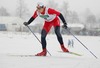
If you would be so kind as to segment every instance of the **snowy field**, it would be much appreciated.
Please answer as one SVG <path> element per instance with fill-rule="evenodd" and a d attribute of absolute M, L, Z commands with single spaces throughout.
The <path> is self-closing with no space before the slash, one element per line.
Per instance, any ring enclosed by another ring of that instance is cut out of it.
<path fill-rule="evenodd" d="M 47 48 L 49 52 L 50 52 L 52 56 L 51 57 L 48 53 L 46 57 L 34 57 L 36 56 L 27 57 L 11 56 L 12 55 L 33 55 L 41 51 L 41 45 L 37 40 L 32 34 L 24 33 L 15 33 L 9 32 L 11 33 L 4 32 L 0 32 L 0 68 L 100 68 L 100 58 L 99 60 L 100 56 L 100 37 L 86 36 L 75 36 L 87 46 L 85 47 L 88 47 L 90 51 L 91 51 L 99 58 L 97 59 L 92 55 L 91 55 L 89 51 L 84 48 L 75 38 L 74 40 L 74 37 L 66 35 L 63 35 L 63 39 L 66 47 L 68 47 L 68 48 L 70 51 L 78 53 L 82 55 L 83 56 L 78 56 L 65 53 L 60 53 L 57 51 L 61 51 L 60 47 L 55 35 L 51 35 L 49 34 L 46 39 L 47 39 Z M 69 47 L 67 46 L 68 44 L 68 39 L 73 39 L 74 43 L 74 47 Z M 40 40 L 40 35 L 38 34 L 36 34 L 38 37 Z"/>

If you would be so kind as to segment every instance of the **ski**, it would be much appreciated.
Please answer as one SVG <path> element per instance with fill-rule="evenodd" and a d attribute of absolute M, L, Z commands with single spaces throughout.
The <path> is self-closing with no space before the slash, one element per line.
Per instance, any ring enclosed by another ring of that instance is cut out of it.
<path fill-rule="evenodd" d="M 36 56 L 31 54 L 8 54 L 8 56 L 12 56 L 12 57 L 42 57 L 42 56 Z M 76 56 L 83 56 L 80 54 L 75 52 L 62 52 L 62 51 L 57 51 L 61 53 L 67 53 L 68 54 L 76 55 Z M 44 57 L 44 56 L 43 57 Z"/>
<path fill-rule="evenodd" d="M 66 53 L 78 56 L 83 56 L 81 54 L 74 52 L 67 52 L 57 51 L 61 53 Z"/>
<path fill-rule="evenodd" d="M 7 56 L 18 57 L 35 57 L 35 55 L 26 55 L 16 54 L 12 54 L 14 55 L 9 55 Z"/>
<path fill-rule="evenodd" d="M 6 56 L 15 57 L 48 57 L 46 56 L 37 56 L 30 54 L 9 54 Z"/>

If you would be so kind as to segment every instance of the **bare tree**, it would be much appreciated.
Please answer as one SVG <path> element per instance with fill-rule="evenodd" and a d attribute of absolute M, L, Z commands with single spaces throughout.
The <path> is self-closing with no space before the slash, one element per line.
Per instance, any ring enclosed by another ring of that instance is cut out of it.
<path fill-rule="evenodd" d="M 0 16 L 8 16 L 11 15 L 7 12 L 6 8 L 2 7 L 0 9 Z"/>
<path fill-rule="evenodd" d="M 61 11 L 65 18 L 68 23 L 69 21 L 70 11 L 68 9 L 69 7 L 67 2 L 63 2 L 63 4 L 61 10 Z"/>
<path fill-rule="evenodd" d="M 89 24 L 89 20 L 88 20 L 91 15 L 93 15 L 93 14 L 89 8 L 86 8 L 85 12 L 83 14 L 84 21 L 85 23 L 83 24 L 87 24 L 87 21 Z M 88 18 L 88 19 L 87 20 L 87 18 Z"/>
<path fill-rule="evenodd" d="M 25 0 L 18 0 L 18 6 L 16 11 L 18 12 L 16 13 L 18 17 L 19 16 L 21 18 L 23 18 L 28 15 L 29 15 L 27 6 L 26 5 L 24 1 Z"/>
<path fill-rule="evenodd" d="M 47 3 L 47 7 L 49 7 L 53 8 L 58 9 L 58 5 L 55 1 L 54 3 L 54 0 L 49 0 L 48 5 Z"/>
<path fill-rule="evenodd" d="M 80 22 L 77 12 L 74 11 L 70 13 L 70 22 L 73 23 L 79 23 Z"/>
<path fill-rule="evenodd" d="M 64 16 L 67 22 L 72 23 L 79 23 L 79 18 L 77 12 L 73 11 L 71 11 L 68 9 L 69 7 L 67 2 L 63 2 L 62 8 L 61 9 Z"/>
<path fill-rule="evenodd" d="M 62 8 L 61 8 L 64 14 L 65 15 L 67 15 L 65 17 L 68 15 L 69 11 L 68 9 L 69 7 L 67 2 L 63 2 Z"/>
<path fill-rule="evenodd" d="M 100 24 L 100 17 L 97 22 Z"/>
<path fill-rule="evenodd" d="M 96 23 L 96 19 L 95 15 L 92 14 L 92 15 L 87 16 L 86 21 L 88 23 L 92 23 L 90 24 Z"/>
<path fill-rule="evenodd" d="M 88 26 L 90 29 L 93 25 L 96 26 L 93 24 L 97 23 L 96 18 L 96 16 L 92 13 L 90 9 L 88 9 L 90 8 L 86 9 L 84 16 L 85 14 L 84 18 L 85 16 L 85 20 L 86 24 L 85 22 L 86 26 L 88 24 L 87 28 Z"/>

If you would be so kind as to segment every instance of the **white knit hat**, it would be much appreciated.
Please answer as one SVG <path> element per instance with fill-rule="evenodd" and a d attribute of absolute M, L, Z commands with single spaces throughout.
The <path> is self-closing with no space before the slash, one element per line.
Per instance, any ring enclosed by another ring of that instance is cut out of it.
<path fill-rule="evenodd" d="M 37 6 L 43 7 L 45 5 L 41 2 L 39 2 L 38 1 Z"/>

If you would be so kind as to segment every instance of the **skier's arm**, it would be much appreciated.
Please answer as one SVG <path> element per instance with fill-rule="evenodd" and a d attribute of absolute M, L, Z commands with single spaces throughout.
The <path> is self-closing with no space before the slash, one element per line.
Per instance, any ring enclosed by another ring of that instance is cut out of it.
<path fill-rule="evenodd" d="M 28 25 L 36 18 L 31 17 L 27 23 L 28 23 Z"/>
<path fill-rule="evenodd" d="M 56 14 L 58 17 L 60 14 L 61 13 L 51 8 L 49 8 L 48 11 L 49 14 Z"/>
<path fill-rule="evenodd" d="M 68 25 L 67 24 L 63 16 L 60 12 L 55 10 L 51 8 L 49 8 L 48 11 L 49 14 L 55 14 L 60 17 L 60 18 L 62 21 L 64 25 Z"/>
<path fill-rule="evenodd" d="M 62 14 L 61 15 L 61 12 L 59 16 L 62 21 L 64 25 L 62 27 L 66 29 L 67 29 L 67 23 Z"/>
<path fill-rule="evenodd" d="M 66 21 L 61 13 L 60 14 L 59 16 L 62 21 L 65 25 L 67 25 Z"/>
<path fill-rule="evenodd" d="M 36 10 L 34 14 L 31 18 L 30 18 L 28 22 L 24 22 L 24 25 L 27 26 L 28 25 L 38 16 Z"/>
<path fill-rule="evenodd" d="M 48 11 L 49 14 L 56 14 L 58 17 L 59 15 L 59 17 L 62 21 L 64 25 L 62 27 L 66 29 L 67 29 L 67 23 L 62 14 L 62 13 L 59 12 L 53 9 L 49 8 Z"/>

